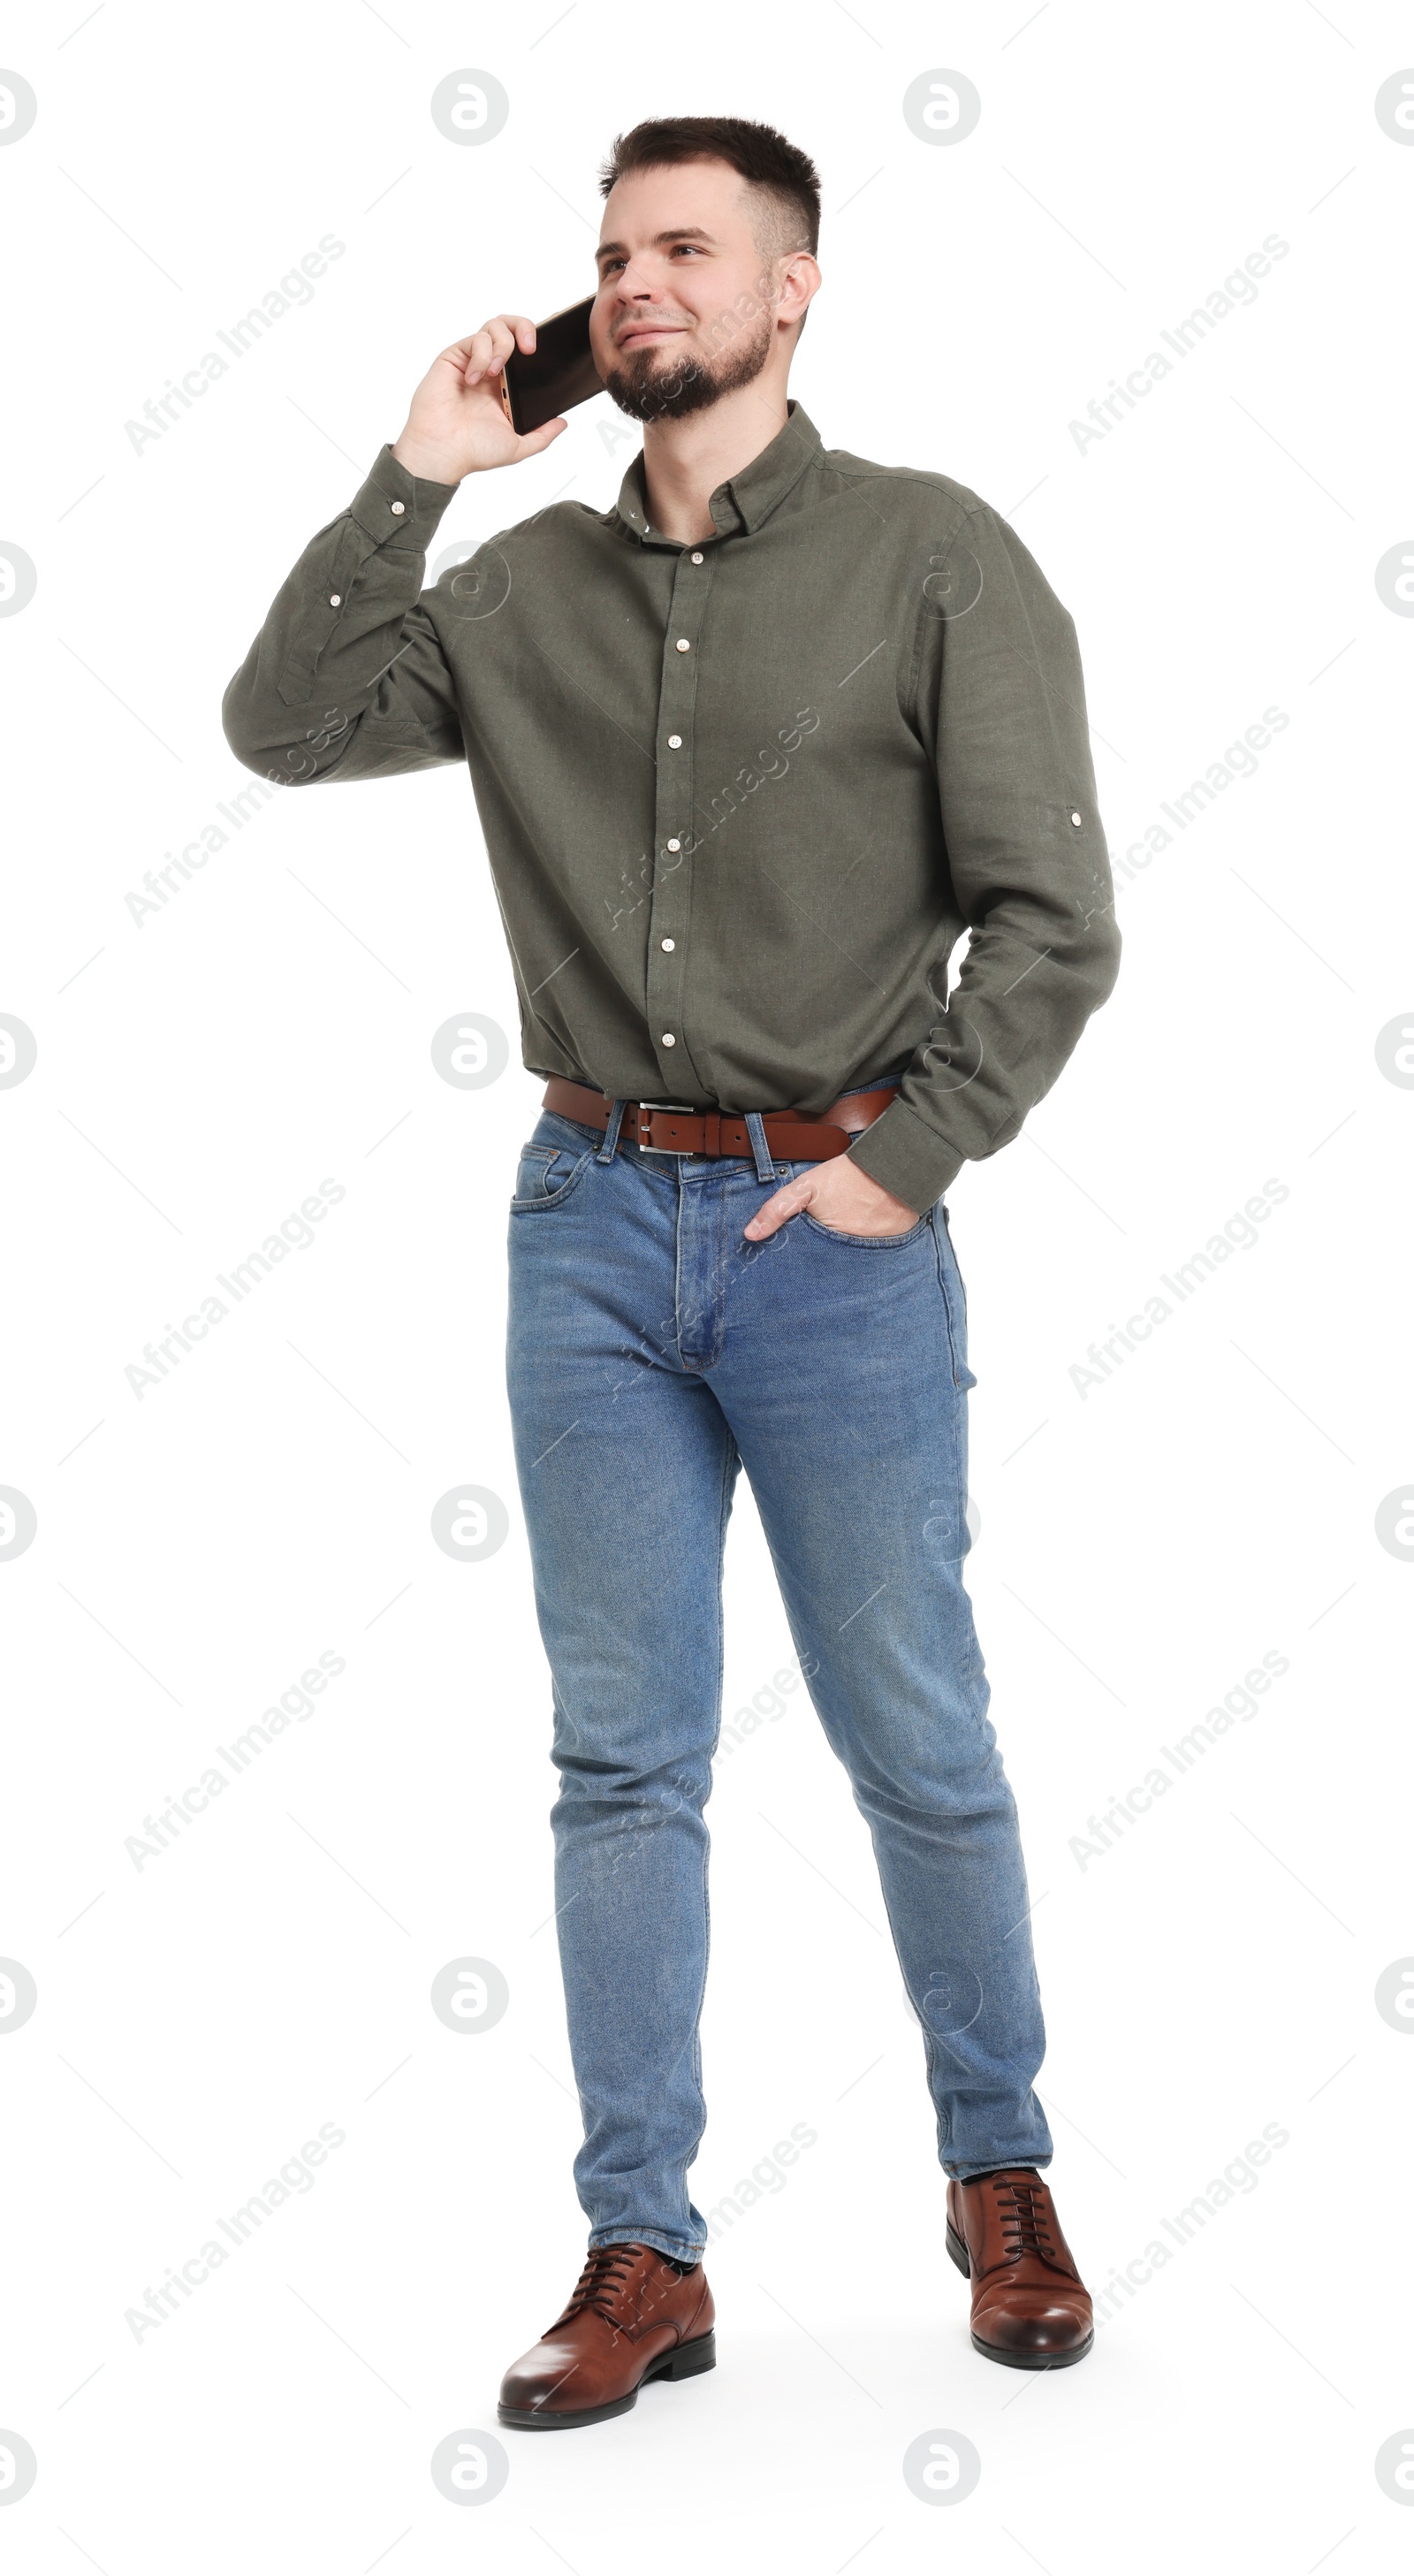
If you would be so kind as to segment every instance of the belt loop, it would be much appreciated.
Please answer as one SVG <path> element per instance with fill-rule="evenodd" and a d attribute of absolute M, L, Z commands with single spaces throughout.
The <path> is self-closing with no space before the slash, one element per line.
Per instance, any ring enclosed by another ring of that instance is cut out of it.
<path fill-rule="evenodd" d="M 762 1112 L 746 1112 L 745 1124 L 755 1160 L 757 1180 L 763 1185 L 775 1181 L 774 1165 L 767 1145 Z"/>
<path fill-rule="evenodd" d="M 626 1098 L 616 1098 L 612 1103 L 604 1144 L 598 1151 L 595 1158 L 600 1163 L 612 1162 L 618 1147 L 620 1131 L 627 1104 Z"/>

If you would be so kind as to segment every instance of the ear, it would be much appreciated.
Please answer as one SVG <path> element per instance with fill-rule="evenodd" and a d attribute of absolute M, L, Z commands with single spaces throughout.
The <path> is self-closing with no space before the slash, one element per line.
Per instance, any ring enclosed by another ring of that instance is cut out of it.
<path fill-rule="evenodd" d="M 809 305 L 823 282 L 817 259 L 808 250 L 800 249 L 784 257 L 779 264 L 777 320 L 780 326 L 796 330 L 802 325 Z"/>

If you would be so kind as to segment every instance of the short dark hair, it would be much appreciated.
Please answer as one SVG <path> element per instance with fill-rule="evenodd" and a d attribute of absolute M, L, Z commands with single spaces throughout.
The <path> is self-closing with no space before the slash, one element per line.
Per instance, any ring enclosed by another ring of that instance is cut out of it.
<path fill-rule="evenodd" d="M 645 121 L 615 139 L 600 174 L 601 193 L 606 199 L 615 184 L 631 172 L 717 158 L 734 168 L 748 184 L 774 199 L 783 226 L 797 238 L 782 241 L 781 248 L 817 250 L 821 203 L 820 176 L 811 158 L 768 124 L 734 117 L 693 116 Z"/>

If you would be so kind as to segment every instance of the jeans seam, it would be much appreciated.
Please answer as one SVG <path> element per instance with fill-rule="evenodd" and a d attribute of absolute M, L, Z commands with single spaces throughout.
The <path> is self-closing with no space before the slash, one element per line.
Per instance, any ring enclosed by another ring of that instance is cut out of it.
<path fill-rule="evenodd" d="M 934 1239 L 939 1289 L 943 1304 L 952 1378 L 955 1388 L 961 1388 L 962 1383 L 951 1301 L 948 1292 L 944 1258 L 943 1241 L 938 1230 L 935 1211 L 930 1211 L 927 1221 L 932 1227 Z"/>
<path fill-rule="evenodd" d="M 719 1745 L 724 1691 L 724 1653 L 725 1633 L 723 1587 L 725 1545 L 734 1483 L 733 1462 L 741 1463 L 735 1437 L 723 1416 L 723 1424 L 725 1435 L 719 1508 L 719 1523 L 717 1561 L 717 1668 L 716 1721 L 709 1757 L 714 1759 Z"/>
<path fill-rule="evenodd" d="M 734 1461 L 740 1463 L 735 1439 L 723 1416 L 724 1439 L 719 1506 L 716 1595 L 716 1703 L 714 1731 L 708 1757 L 708 1779 L 704 1806 L 711 1791 L 711 1767 L 720 1737 L 724 1682 L 725 1630 L 723 1588 L 725 1547 L 734 1482 Z M 704 1822 L 701 1868 L 701 1894 L 704 1941 L 702 1976 L 693 2027 L 693 2072 L 699 2095 L 705 2100 L 701 2066 L 700 2024 L 705 2003 L 711 1951 L 711 1919 L 709 1878 L 710 1838 Z M 690 2188 L 686 2179 L 690 2161 L 684 2175 L 684 2196 L 690 2204 Z"/>

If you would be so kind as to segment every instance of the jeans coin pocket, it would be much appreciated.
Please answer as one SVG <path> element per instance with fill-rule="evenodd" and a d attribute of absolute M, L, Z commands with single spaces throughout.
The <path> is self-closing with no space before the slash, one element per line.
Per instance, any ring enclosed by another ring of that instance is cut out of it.
<path fill-rule="evenodd" d="M 593 1148 L 579 1154 L 559 1147 L 528 1143 L 521 1149 L 511 1207 L 514 1212 L 540 1210 L 562 1201 L 593 1156 Z"/>

